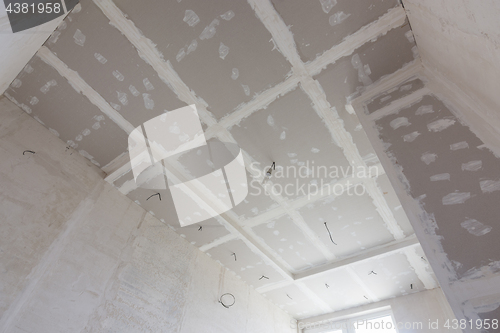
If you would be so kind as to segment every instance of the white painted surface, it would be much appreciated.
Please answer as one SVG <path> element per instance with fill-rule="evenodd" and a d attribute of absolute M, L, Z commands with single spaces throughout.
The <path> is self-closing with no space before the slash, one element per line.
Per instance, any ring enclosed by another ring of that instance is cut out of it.
<path fill-rule="evenodd" d="M 31 117 L 5 99 L 0 99 L 1 136 L 0 189 L 1 206 L 0 241 L 2 253 L 0 260 L 0 277 L 3 287 L 0 291 L 0 332 L 241 332 L 296 332 L 290 328 L 291 318 L 221 266 L 184 240 L 169 228 L 117 191 L 103 180 L 103 173 L 84 158 L 72 150 Z M 227 291 L 235 295 L 237 301 L 233 307 L 226 309 L 217 302 L 219 296 Z M 22 154 L 27 149 L 36 152 Z"/>
<path fill-rule="evenodd" d="M 0 94 L 3 94 L 9 85 L 41 46 L 63 20 L 66 15 L 63 15 L 49 22 L 27 30 L 15 33 L 12 32 L 7 14 L 5 8 L 3 0 L 0 4 L 0 64 Z"/>

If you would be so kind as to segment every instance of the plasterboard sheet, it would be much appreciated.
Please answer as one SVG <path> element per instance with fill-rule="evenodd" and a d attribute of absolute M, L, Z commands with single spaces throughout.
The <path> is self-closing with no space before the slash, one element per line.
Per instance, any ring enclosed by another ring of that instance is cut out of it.
<path fill-rule="evenodd" d="M 285 287 L 264 293 L 265 296 L 282 309 L 297 319 L 311 317 L 325 312 L 300 289 L 294 285 L 290 285 Z"/>
<path fill-rule="evenodd" d="M 406 236 L 408 236 L 414 233 L 413 229 L 403 208 L 396 194 L 394 189 L 391 184 L 386 174 L 380 175 L 377 179 L 377 183 L 381 190 L 388 205 L 398 224 L 401 228 Z"/>
<path fill-rule="evenodd" d="M 425 290 L 423 283 L 419 279 L 410 265 L 404 254 L 397 253 L 392 255 L 367 261 L 354 265 L 353 269 L 358 276 L 371 292 L 375 296 L 379 299 L 384 299 L 397 296 L 400 296 Z"/>
<path fill-rule="evenodd" d="M 351 114 L 345 109 L 345 105 L 350 103 L 353 98 L 359 95 L 366 87 L 386 75 L 393 73 L 414 59 L 415 54 L 411 51 L 416 44 L 407 38 L 406 34 L 411 31 L 408 26 L 394 29 L 372 41 L 366 43 L 354 51 L 351 55 L 341 58 L 329 66 L 315 77 L 322 86 L 328 101 L 337 111 L 344 123 L 344 127 L 352 136 L 361 156 L 363 157 L 373 153 L 373 149 L 355 114 Z"/>
<path fill-rule="evenodd" d="M 262 185 L 258 180 L 253 178 L 251 174 L 247 171 L 247 178 L 249 185 L 249 191 L 247 196 L 242 202 L 231 210 L 236 213 L 241 221 L 247 220 L 254 217 L 264 213 L 270 210 L 279 206 L 277 202 L 271 199 L 269 195 L 266 194 Z"/>
<path fill-rule="evenodd" d="M 424 82 L 419 78 L 415 78 L 407 81 L 385 92 L 378 95 L 366 104 L 366 107 L 369 114 L 379 109 L 388 105 L 394 101 L 401 98 L 406 96 L 424 87 Z"/>
<path fill-rule="evenodd" d="M 180 226 L 170 192 L 169 190 L 152 190 L 141 188 L 137 188 L 127 195 L 130 199 L 134 201 L 147 211 L 151 213 L 162 222 L 171 227 L 182 237 L 192 244 L 198 247 L 209 243 L 221 237 L 228 235 L 229 231 L 214 218 L 192 225 L 184 227 Z M 156 193 L 161 193 L 161 201 L 159 197 Z"/>
<path fill-rule="evenodd" d="M 297 47 L 303 61 L 311 61 L 318 55 L 338 44 L 348 36 L 358 30 L 362 27 L 376 20 L 390 9 L 398 6 L 398 1 L 394 0 L 380 0 L 370 1 L 369 6 L 364 0 L 320 0 L 308 1 L 294 0 L 290 1 L 272 0 L 273 5 L 293 33 Z"/>
<path fill-rule="evenodd" d="M 307 279 L 303 282 L 306 286 L 335 311 L 347 308 L 358 306 L 370 302 L 365 298 L 365 294 L 357 282 L 348 271 L 341 269 L 340 269 L 324 273 L 312 278 Z"/>
<path fill-rule="evenodd" d="M 75 71 L 116 110 L 135 127 L 165 112 L 185 106 L 176 96 L 172 90 L 158 76 L 151 66 L 141 59 L 137 51 L 129 41 L 116 29 L 109 25 L 109 21 L 93 1 L 82 1 L 82 12 L 71 15 L 71 22 L 67 17 L 65 29 L 59 29 L 58 38 L 50 37 L 45 45 L 53 52 L 70 68 Z"/>
<path fill-rule="evenodd" d="M 357 252 L 363 250 L 392 241 L 394 238 L 387 228 L 383 220 L 376 210 L 371 198 L 367 194 L 357 195 L 351 190 L 353 195 L 344 194 L 338 197 L 331 196 L 303 207 L 299 211 L 309 226 L 318 236 L 323 243 L 338 257 L 345 257 Z M 333 241 L 330 239 L 329 230 L 332 236 Z M 361 193 L 361 186 L 357 193 Z M 327 222 L 327 229 L 324 222 Z M 337 245 L 333 244 L 334 241 Z"/>
<path fill-rule="evenodd" d="M 286 215 L 252 229 L 258 237 L 259 237 L 293 268 L 295 272 L 308 269 L 326 262 L 325 258 L 304 235 L 302 230 L 297 227 L 288 215 Z"/>
<path fill-rule="evenodd" d="M 408 182 L 408 190 L 411 196 L 419 200 L 423 207 L 437 223 L 436 233 L 442 237 L 441 243 L 449 259 L 454 263 L 458 276 L 474 276 L 480 268 L 500 259 L 497 247 L 492 246 L 500 236 L 500 229 L 496 227 L 500 208 L 498 204 L 500 196 L 497 185 L 500 178 L 500 161 L 483 144 L 469 128 L 463 125 L 441 101 L 432 95 L 426 95 L 417 103 L 385 117 L 376 122 L 380 137 L 388 147 L 387 151 L 400 165 Z M 455 244 L 464 244 L 459 248 Z"/>
<path fill-rule="evenodd" d="M 283 276 L 276 271 L 273 267 L 265 263 L 261 257 L 255 253 L 241 240 L 233 240 L 207 251 L 207 252 L 212 258 L 231 270 L 250 285 L 256 288 L 275 283 L 284 280 Z"/>
<path fill-rule="evenodd" d="M 238 142 L 241 148 L 250 154 L 259 164 L 255 164 L 250 167 L 263 174 L 271 166 L 272 162 L 276 162 L 276 170 L 269 181 L 276 184 L 274 192 L 288 198 L 300 197 L 308 194 L 308 185 L 311 184 L 311 191 L 315 190 L 315 183 L 319 186 L 327 184 L 342 177 L 340 170 L 347 170 L 349 164 L 340 148 L 334 144 L 331 135 L 322 121 L 312 107 L 311 102 L 305 93 L 300 89 L 296 89 L 275 101 L 265 109 L 258 111 L 231 128 L 230 132 Z M 326 167 L 329 172 L 318 171 L 318 167 Z"/>
<path fill-rule="evenodd" d="M 246 1 L 217 0 L 208 2 L 203 1 L 161 2 L 128 0 L 117 2 L 118 7 L 132 20 L 145 36 L 153 41 L 166 60 L 170 61 L 177 72 L 191 89 L 208 103 L 209 109 L 217 118 L 221 118 L 241 103 L 250 100 L 254 94 L 282 81 L 290 70 L 290 65 L 274 46 L 269 33 Z M 151 24 L 153 19 L 156 24 Z"/>
<path fill-rule="evenodd" d="M 61 139 L 95 164 L 102 167 L 111 161 L 127 149 L 127 134 L 121 129 L 86 98 L 73 89 L 66 79 L 60 76 L 56 70 L 35 56 L 30 62 L 31 73 L 23 71 L 18 75 L 16 83 L 7 89 L 6 94 L 14 98 L 23 109 L 48 128 Z M 21 86 L 16 87 L 17 83 Z"/>

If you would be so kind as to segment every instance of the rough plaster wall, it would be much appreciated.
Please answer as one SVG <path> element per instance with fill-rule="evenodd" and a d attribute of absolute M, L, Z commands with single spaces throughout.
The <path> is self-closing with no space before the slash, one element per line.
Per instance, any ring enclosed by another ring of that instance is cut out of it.
<path fill-rule="evenodd" d="M 477 102 L 483 104 L 484 108 L 478 108 L 478 113 L 499 128 L 500 117 L 497 111 L 500 104 L 500 82 L 498 78 L 500 74 L 500 23 L 498 19 L 500 12 L 500 2 L 493 0 L 403 0 L 412 27 L 423 63 L 431 70 L 436 70 L 460 88 Z"/>
<path fill-rule="evenodd" d="M 0 174 L 1 218 L 0 300 L 0 332 L 10 332 L 253 332 L 291 332 L 290 323 L 292 319 L 222 267 L 182 239 L 169 228 L 103 181 L 101 172 L 87 160 L 73 151 L 28 115 L 5 99 L 0 99 L 1 169 Z M 228 310 L 217 303 L 218 296 L 225 292 L 232 292 L 236 298 L 236 304 Z"/>
<path fill-rule="evenodd" d="M 317 320 L 324 320 L 348 316 L 386 306 L 390 306 L 396 323 L 422 323 L 423 329 L 407 329 L 403 328 L 398 330 L 399 333 L 433 333 L 442 331 L 427 328 L 429 321 L 434 322 L 439 321 L 441 329 L 445 321 L 455 319 L 452 311 L 441 289 L 438 288 L 433 290 L 429 290 L 414 294 L 395 298 L 388 300 L 338 312 L 332 315 L 326 315 L 302 321 L 304 325 Z M 304 329 L 303 333 L 319 333 L 318 329 Z M 458 333 L 462 330 L 444 329 L 444 331 L 451 333 Z"/>

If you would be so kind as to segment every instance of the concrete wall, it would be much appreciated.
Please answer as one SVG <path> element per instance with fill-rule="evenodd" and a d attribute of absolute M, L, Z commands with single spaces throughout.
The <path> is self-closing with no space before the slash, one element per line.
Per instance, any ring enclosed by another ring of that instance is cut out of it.
<path fill-rule="evenodd" d="M 321 321 L 325 325 L 330 322 L 353 319 L 360 315 L 369 315 L 389 308 L 392 312 L 395 323 L 401 327 L 398 332 L 401 333 L 429 333 L 440 332 L 457 333 L 461 330 L 442 328 L 448 319 L 451 323 L 455 317 L 441 289 L 436 289 L 430 290 L 391 299 L 337 312 L 333 314 L 320 316 L 299 322 L 299 326 L 304 327 L 303 333 L 313 333 L 326 332 L 319 327 L 306 329 L 306 327 L 312 327 L 313 323 L 319 324 Z M 440 329 L 438 330 L 429 327 L 430 323 L 437 323 Z"/>
<path fill-rule="evenodd" d="M 104 181 L 102 172 L 10 102 L 2 98 L 0 104 L 0 332 L 190 332 L 293 332 L 290 317 L 167 227 Z M 233 307 L 226 309 L 217 302 L 219 296 L 227 291 L 235 295 L 237 301 Z"/>

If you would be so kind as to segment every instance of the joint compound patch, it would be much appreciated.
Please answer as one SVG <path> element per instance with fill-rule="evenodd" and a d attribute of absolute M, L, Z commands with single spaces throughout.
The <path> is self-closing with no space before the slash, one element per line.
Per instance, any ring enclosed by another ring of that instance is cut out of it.
<path fill-rule="evenodd" d="M 184 15 L 183 21 L 187 23 L 190 27 L 193 27 L 197 25 L 200 21 L 200 20 L 197 14 L 192 10 L 186 10 L 185 13 L 185 17 Z"/>
<path fill-rule="evenodd" d="M 197 49 L 198 43 L 196 39 L 194 39 L 189 45 L 187 48 L 187 50 L 186 54 L 191 54 L 189 53 L 193 52 Z"/>
<path fill-rule="evenodd" d="M 457 150 L 462 149 L 469 148 L 469 146 L 467 142 L 465 141 L 461 141 L 463 142 L 460 142 L 453 144 L 450 145 L 450 150 L 454 151 Z"/>
<path fill-rule="evenodd" d="M 476 236 L 482 236 L 488 233 L 492 230 L 492 227 L 485 225 L 482 223 L 474 219 L 469 219 L 461 223 L 461 226 L 465 229 L 470 233 Z"/>
<path fill-rule="evenodd" d="M 86 37 L 78 28 L 73 36 L 74 40 L 74 41 L 76 44 L 83 47 L 86 39 Z"/>
<path fill-rule="evenodd" d="M 154 86 L 152 84 L 149 80 L 150 79 L 147 78 L 143 79 L 143 84 L 147 91 L 149 91 L 154 90 Z"/>
<path fill-rule="evenodd" d="M 436 161 L 437 155 L 433 153 L 424 153 L 421 157 L 421 161 L 428 165 Z"/>
<path fill-rule="evenodd" d="M 406 84 L 408 85 L 404 85 L 400 87 L 399 91 L 403 92 L 410 91 L 412 88 L 412 84 Z"/>
<path fill-rule="evenodd" d="M 248 85 L 243 85 L 242 83 L 242 87 L 246 96 L 250 96 L 250 89 Z"/>
<path fill-rule="evenodd" d="M 203 31 L 200 35 L 199 38 L 202 40 L 209 39 L 213 37 L 215 35 L 216 31 L 216 25 L 217 27 L 220 23 L 220 21 L 216 19 L 214 19 Z"/>
<path fill-rule="evenodd" d="M 129 86 L 129 91 L 130 91 L 132 95 L 136 97 L 140 95 L 140 92 L 132 85 Z"/>
<path fill-rule="evenodd" d="M 118 99 L 123 106 L 124 104 L 124 106 L 128 104 L 128 101 L 127 94 L 123 92 L 117 91 Z"/>
<path fill-rule="evenodd" d="M 226 20 L 227 21 L 231 20 L 235 15 L 233 11 L 231 10 L 228 11 L 224 13 L 225 14 L 220 15 L 222 19 Z"/>
<path fill-rule="evenodd" d="M 442 198 L 442 204 L 445 205 L 449 205 L 462 204 L 471 197 L 470 192 L 455 192 L 447 195 Z"/>
<path fill-rule="evenodd" d="M 411 124 L 406 117 L 398 117 L 390 122 L 390 126 L 394 129 L 397 129 L 404 126 L 406 127 L 410 125 L 412 125 Z"/>
<path fill-rule="evenodd" d="M 221 42 L 219 48 L 219 57 L 224 60 L 227 55 L 228 55 L 229 51 L 229 47 L 228 47 Z"/>
<path fill-rule="evenodd" d="M 416 131 L 409 134 L 403 136 L 403 140 L 406 142 L 412 142 L 421 134 L 417 131 Z"/>
<path fill-rule="evenodd" d="M 330 16 L 329 20 L 329 24 L 332 26 L 338 25 L 348 18 L 351 14 L 346 14 L 342 11 L 340 11 Z"/>
<path fill-rule="evenodd" d="M 329 13 L 337 3 L 337 0 L 320 0 L 321 5 L 324 12 L 324 13 L 329 14 Z"/>
<path fill-rule="evenodd" d="M 239 70 L 237 68 L 233 68 L 232 71 L 231 77 L 234 81 L 235 80 L 239 77 Z"/>
<path fill-rule="evenodd" d="M 23 71 L 24 70 L 27 73 L 32 73 L 34 70 L 32 66 L 28 64 L 24 67 Z"/>
<path fill-rule="evenodd" d="M 117 70 L 116 70 L 112 72 L 113 76 L 119 81 L 124 81 L 124 76 Z"/>
<path fill-rule="evenodd" d="M 151 95 L 149 94 L 143 93 L 142 95 L 143 97 L 145 108 L 148 109 L 152 110 L 154 107 L 154 102 L 151 98 Z"/>
<path fill-rule="evenodd" d="M 480 187 L 483 193 L 489 193 L 500 190 L 500 181 L 488 180 L 483 180 L 485 181 L 480 181 Z"/>
<path fill-rule="evenodd" d="M 179 62 L 186 56 L 186 52 L 184 47 L 180 49 L 176 56 L 176 61 Z"/>
<path fill-rule="evenodd" d="M 430 177 L 430 180 L 433 181 L 439 181 L 450 180 L 450 174 L 448 173 L 443 173 L 441 174 L 437 174 Z"/>
<path fill-rule="evenodd" d="M 13 80 L 11 84 L 12 89 L 13 88 L 17 88 L 21 87 L 22 83 L 22 81 L 16 78 L 16 79 Z"/>
<path fill-rule="evenodd" d="M 455 120 L 453 119 L 439 119 L 427 125 L 428 130 L 434 132 L 439 132 L 455 124 Z"/>
<path fill-rule="evenodd" d="M 94 56 L 98 62 L 99 61 L 101 64 L 105 64 L 107 61 L 107 59 L 99 53 L 94 53 Z"/>
<path fill-rule="evenodd" d="M 33 96 L 30 101 L 31 106 L 32 105 L 36 105 L 39 101 L 39 99 L 37 97 Z"/>
<path fill-rule="evenodd" d="M 418 108 L 415 114 L 419 116 L 422 115 L 432 113 L 434 112 L 433 107 L 432 105 L 423 105 Z"/>
<path fill-rule="evenodd" d="M 480 170 L 482 167 L 482 161 L 480 160 L 475 160 L 465 163 L 463 163 L 461 168 L 462 168 L 463 171 L 472 171 L 472 172 Z"/>
<path fill-rule="evenodd" d="M 382 103 L 383 103 L 391 99 L 392 97 L 391 95 L 387 95 L 387 96 L 381 98 L 380 101 Z"/>

